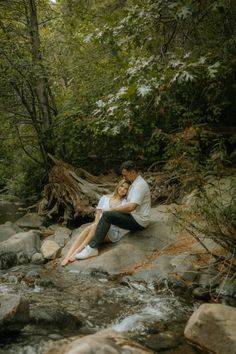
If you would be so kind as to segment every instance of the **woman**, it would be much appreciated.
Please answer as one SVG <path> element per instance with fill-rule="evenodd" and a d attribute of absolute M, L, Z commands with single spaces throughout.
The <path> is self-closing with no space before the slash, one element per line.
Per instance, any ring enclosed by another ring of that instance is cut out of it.
<path fill-rule="evenodd" d="M 124 179 L 122 179 L 115 188 L 114 192 L 110 195 L 106 195 L 102 196 L 100 200 L 96 209 L 95 219 L 93 223 L 85 228 L 75 241 L 69 250 L 67 254 L 61 263 L 61 266 L 66 266 L 70 262 L 76 261 L 76 254 L 80 252 L 90 241 L 93 237 L 99 220 L 102 214 L 102 210 L 108 210 L 109 208 L 113 208 L 126 203 L 126 198 L 130 184 Z M 111 242 L 116 242 L 127 233 L 130 231 L 121 229 L 116 226 L 112 225 L 111 226 L 107 235 L 106 241 Z"/>

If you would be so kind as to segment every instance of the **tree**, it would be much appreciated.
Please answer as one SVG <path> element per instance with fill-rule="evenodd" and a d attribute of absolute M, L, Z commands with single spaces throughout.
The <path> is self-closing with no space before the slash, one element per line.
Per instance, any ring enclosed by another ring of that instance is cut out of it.
<path fill-rule="evenodd" d="M 42 7 L 39 12 L 39 5 L 37 1 L 33 0 L 15 1 L 1 3 L 0 34 L 3 45 L 0 52 L 1 72 L 5 86 L 2 89 L 1 110 L 6 110 L 11 121 L 16 130 L 23 149 L 32 159 L 48 167 L 48 152 L 53 153 L 53 119 L 57 114 L 57 110 L 54 98 L 49 83 L 49 74 L 46 68 L 43 56 L 43 51 L 40 39 L 40 27 L 44 26 L 44 21 L 38 19 L 38 13 L 42 14 Z M 50 10 L 46 1 L 41 1 L 40 6 L 45 6 L 48 11 Z M 51 20 L 46 10 L 43 11 L 47 16 L 47 21 Z M 36 149 L 38 146 L 40 153 Z"/>

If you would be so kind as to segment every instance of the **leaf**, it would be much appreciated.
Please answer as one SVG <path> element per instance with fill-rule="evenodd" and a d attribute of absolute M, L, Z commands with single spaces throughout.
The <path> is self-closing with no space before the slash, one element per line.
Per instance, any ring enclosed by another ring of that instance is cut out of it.
<path fill-rule="evenodd" d="M 192 12 L 188 6 L 184 6 L 178 11 L 177 16 L 180 18 L 185 19 L 191 15 L 192 13 Z"/>
<path fill-rule="evenodd" d="M 143 97 L 147 95 L 151 92 L 151 88 L 150 86 L 146 86 L 144 85 L 137 88 L 138 95 Z"/>
<path fill-rule="evenodd" d="M 212 65 L 208 66 L 208 73 L 211 78 L 215 78 L 215 77 L 218 72 L 219 66 L 220 68 L 220 64 L 221 63 L 217 62 Z"/>
<path fill-rule="evenodd" d="M 189 72 L 185 70 L 181 73 L 180 74 L 178 78 L 178 80 L 180 83 L 184 82 L 193 81 L 195 79 L 193 75 Z"/>

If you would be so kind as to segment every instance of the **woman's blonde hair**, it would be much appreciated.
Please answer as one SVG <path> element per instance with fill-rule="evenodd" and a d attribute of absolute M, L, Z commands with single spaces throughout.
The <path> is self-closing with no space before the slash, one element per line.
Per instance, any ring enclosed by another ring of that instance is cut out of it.
<path fill-rule="evenodd" d="M 118 191 L 119 187 L 123 185 L 125 183 L 129 186 L 130 186 L 130 182 L 126 181 L 128 180 L 122 179 L 123 180 L 119 181 L 115 188 L 113 193 L 112 194 L 113 197 L 117 198 L 119 196 Z"/>

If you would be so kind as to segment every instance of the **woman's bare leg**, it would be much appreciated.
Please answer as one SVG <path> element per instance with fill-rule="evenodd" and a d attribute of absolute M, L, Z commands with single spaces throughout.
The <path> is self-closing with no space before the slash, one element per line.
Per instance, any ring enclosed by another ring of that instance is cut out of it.
<path fill-rule="evenodd" d="M 73 254 L 77 253 L 77 249 L 82 245 L 84 244 L 84 242 L 87 238 L 90 233 L 90 231 L 93 227 L 93 225 L 89 225 L 81 232 L 75 240 L 68 252 L 67 254 L 61 263 L 62 266 L 64 266 L 68 264 L 69 260 Z"/>
<path fill-rule="evenodd" d="M 93 223 L 93 224 L 89 226 L 91 226 L 89 231 L 87 235 L 84 239 L 82 243 L 77 247 L 71 255 L 69 259 L 70 262 L 72 262 L 76 260 L 75 255 L 78 253 L 90 242 L 94 235 L 96 230 L 97 224 L 98 223 Z"/>

